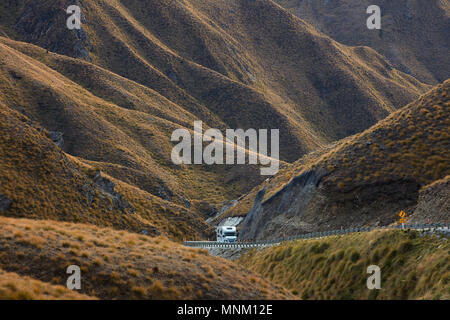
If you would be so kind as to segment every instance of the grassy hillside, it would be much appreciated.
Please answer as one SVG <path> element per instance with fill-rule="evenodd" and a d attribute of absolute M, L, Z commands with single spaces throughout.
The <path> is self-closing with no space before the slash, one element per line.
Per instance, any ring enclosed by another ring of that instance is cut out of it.
<path fill-rule="evenodd" d="M 173 165 L 170 157 L 173 144 L 169 141 L 172 131 L 178 128 L 187 128 L 192 130 L 193 121 L 197 118 L 157 95 L 151 90 L 99 68 L 70 58 L 55 55 L 56 64 L 70 74 L 79 68 L 83 70 L 79 77 L 95 84 L 99 92 L 92 93 L 63 75 L 32 58 L 9 46 L 13 44 L 17 48 L 33 55 L 46 54 L 44 50 L 36 47 L 5 40 L 5 44 L 0 46 L 3 58 L 0 74 L 2 80 L 0 85 L 5 103 L 29 117 L 33 122 L 49 131 L 62 131 L 64 140 L 63 151 L 90 161 L 90 163 L 117 178 L 155 195 L 179 204 L 184 204 L 188 198 L 204 200 L 205 195 L 193 189 L 186 189 L 181 186 L 188 183 L 196 187 L 208 188 L 211 202 L 220 202 L 227 196 L 233 195 L 249 187 L 239 179 L 227 185 L 213 184 L 214 179 L 226 179 L 225 168 L 181 167 Z M 246 174 L 248 183 L 260 181 L 256 175 L 256 169 Z M 124 97 L 125 101 L 119 100 L 120 106 L 110 101 L 112 96 Z M 236 168 L 228 173 L 231 177 Z M 97 97 L 96 93 L 109 99 Z"/>
<path fill-rule="evenodd" d="M 242 225 L 241 238 L 254 238 L 280 237 L 284 234 L 298 234 L 306 232 L 338 229 L 342 227 L 354 227 L 372 225 L 387 225 L 397 220 L 399 211 L 404 210 L 409 218 L 417 207 L 421 187 L 449 175 L 450 149 L 448 132 L 449 120 L 447 116 L 450 107 L 448 96 L 450 81 L 446 81 L 414 102 L 396 112 L 364 132 L 347 138 L 319 151 L 312 153 L 287 167 L 247 195 L 234 207 L 222 216 L 234 215 L 247 216 Z M 431 212 L 426 215 L 433 220 L 448 220 L 449 212 Z"/>
<path fill-rule="evenodd" d="M 447 239 L 441 239 L 413 231 L 384 231 L 378 230 L 367 233 L 354 234 L 319 240 L 310 240 L 288 243 L 280 246 L 259 250 L 253 250 L 241 258 L 240 263 L 274 282 L 284 286 L 303 299 L 441 299 L 446 300 L 450 299 L 450 246 Z M 366 286 L 367 278 L 371 275 L 366 272 L 368 265 L 378 265 L 381 270 L 381 290 L 368 290 Z"/>
<path fill-rule="evenodd" d="M 376 3 L 381 9 L 382 21 L 381 30 L 369 30 L 366 26 L 366 21 L 369 16 L 365 10 L 374 3 L 368 0 L 313 1 L 277 0 L 275 1 L 286 8 L 292 13 L 310 23 L 335 40 L 347 45 L 371 47 L 384 56 L 397 68 L 414 76 L 421 81 L 432 84 L 444 81 L 450 77 L 450 62 L 448 54 L 450 43 L 448 32 L 450 21 L 450 0 L 435 0 L 423 1 L 419 0 L 397 1 L 381 0 Z"/>
<path fill-rule="evenodd" d="M 82 12 L 80 31 L 66 28 L 66 9 L 73 0 L 2 0 L 0 4 L 0 299 L 267 299 L 366 297 L 362 289 L 319 279 L 310 285 L 305 275 L 313 279 L 313 268 L 326 278 L 335 262 L 334 271 L 355 275 L 372 258 L 384 262 L 392 287 L 377 297 L 448 298 L 448 292 L 440 290 L 449 282 L 447 269 L 438 279 L 435 264 L 446 268 L 449 260 L 436 256 L 449 251 L 446 245 L 435 249 L 433 240 L 410 233 L 372 233 L 368 235 L 354 235 L 331 244 L 311 245 L 313 261 L 303 264 L 300 275 L 291 264 L 307 257 L 300 244 L 288 244 L 263 257 L 263 250 L 246 256 L 241 263 L 290 288 L 291 293 L 233 262 L 209 256 L 207 251 L 180 246 L 179 241 L 213 238 L 213 228 L 205 221 L 232 198 L 241 201 L 224 215 L 246 215 L 254 203 L 251 216 L 259 221 L 244 220 L 243 238 L 265 238 L 338 226 L 391 223 L 400 208 L 408 211 L 416 206 L 421 208 L 418 219 L 432 208 L 446 208 L 446 200 L 433 201 L 433 192 L 445 195 L 447 180 L 437 180 L 449 175 L 449 80 L 423 96 L 446 71 L 418 55 L 399 62 L 366 46 L 349 46 L 336 41 L 270 0 L 90 0 L 76 1 Z M 192 129 L 194 121 L 202 120 L 204 129 L 280 129 L 281 172 L 265 181 L 257 165 L 173 165 L 171 136 L 175 129 Z M 426 265 L 408 273 L 408 286 L 390 277 L 392 264 L 412 266 L 418 253 Z M 66 268 L 73 264 L 81 266 L 82 290 L 78 293 L 65 290 Z M 380 250 L 375 258 L 368 251 L 370 246 Z M 278 267 L 284 272 L 281 279 L 272 270 Z M 442 17 L 440 10 L 429 13 L 435 19 Z M 446 56 L 436 45 L 436 54 Z M 322 287 L 332 288 L 326 296 Z M 405 65 L 414 65 L 412 73 Z M 420 81 L 409 73 L 420 75 Z"/>
<path fill-rule="evenodd" d="M 208 216 L 225 201 L 238 197 L 263 181 L 257 167 L 227 166 L 174 166 L 170 157 L 173 144 L 170 140 L 171 133 L 178 128 L 192 129 L 193 120 L 203 120 L 204 127 L 231 128 L 280 129 L 281 161 L 293 161 L 302 155 L 334 140 L 365 129 L 426 90 L 428 86 L 395 69 L 380 55 L 369 48 L 347 47 L 332 40 L 270 1 L 264 0 L 202 1 L 127 1 L 107 0 L 82 2 L 82 30 L 71 31 L 66 26 L 64 10 L 72 2 L 51 0 L 38 2 L 28 0 L 19 2 L 7 0 L 0 3 L 0 27 L 5 37 L 0 37 L 0 91 L 3 103 L 25 115 L 37 126 L 63 134 L 62 150 L 85 164 L 99 169 L 112 178 L 191 211 L 198 211 L 206 201 L 210 208 L 199 213 Z"/>
<path fill-rule="evenodd" d="M 78 265 L 81 269 L 81 293 L 102 299 L 281 299 L 294 298 L 288 292 L 266 281 L 242 267 L 224 259 L 210 257 L 207 251 L 185 247 L 170 241 L 164 237 L 151 237 L 87 225 L 0 217 L 0 268 L 6 271 L 15 272 L 21 276 L 30 276 L 51 285 L 66 285 L 66 268 L 70 265 Z"/>
<path fill-rule="evenodd" d="M 66 221 L 89 223 L 100 226 L 109 226 L 119 229 L 125 229 L 139 233 L 143 232 L 154 235 L 163 233 L 174 239 L 182 240 L 187 235 L 194 237 L 207 237 L 211 231 L 202 218 L 196 212 L 190 212 L 184 207 L 168 202 L 126 183 L 110 177 L 106 174 L 99 172 L 97 168 L 66 154 L 49 139 L 49 132 L 37 126 L 27 117 L 4 105 L 0 102 L 0 196 L 2 201 L 0 210 L 2 215 L 38 219 L 52 219 Z M 115 183 L 112 189 L 108 181 Z"/>
<path fill-rule="evenodd" d="M 247 195 L 232 209 L 227 213 L 233 215 L 245 215 L 250 209 L 254 202 L 257 192 L 265 188 L 264 201 L 281 192 L 296 177 L 311 170 L 320 171 L 325 173 L 320 183 L 328 188 L 345 195 L 357 191 L 359 187 L 366 185 L 376 185 L 400 180 L 413 181 L 420 186 L 424 186 L 449 174 L 450 170 L 450 142 L 448 130 L 450 123 L 447 115 L 450 111 L 449 93 L 450 87 L 450 79 L 431 91 L 423 95 L 416 101 L 399 110 L 366 131 L 334 143 L 307 155 L 290 165 L 285 166 L 277 175 L 262 184 Z"/>
<path fill-rule="evenodd" d="M 174 1 L 126 1 L 104 0 L 82 2 L 82 10 L 85 20 L 82 31 L 75 33 L 65 27 L 64 17 L 56 14 L 68 1 L 39 3 L 25 1 L 19 4 L 8 2 L 0 9 L 9 16 L 1 23 L 14 39 L 33 43 L 51 51 L 74 57 L 80 57 L 152 90 L 214 127 L 282 128 L 281 152 L 283 160 L 293 160 L 327 142 L 362 130 L 384 117 L 398 106 L 410 102 L 428 87 L 411 77 L 392 68 L 383 58 L 371 49 L 345 47 L 333 41 L 269 1 L 189 1 L 182 3 Z M 74 69 L 68 77 L 87 88 L 86 81 Z M 95 83 L 89 90 L 100 92 Z M 115 95 L 114 103 L 121 102 Z M 42 19 L 47 15 L 53 19 Z"/>
<path fill-rule="evenodd" d="M 43 2 L 7 0 L 0 4 L 0 27 L 5 37 L 0 37 L 0 90 L 2 103 L 27 116 L 34 125 L 63 136 L 64 142 L 61 147 L 78 165 L 98 169 L 116 183 L 122 194 L 154 224 L 178 238 L 189 228 L 184 227 L 181 231 L 173 231 L 158 212 L 194 212 L 206 216 L 211 215 L 224 201 L 238 197 L 263 181 L 256 166 L 174 166 L 171 160 L 171 133 L 178 128 L 192 129 L 193 120 L 202 120 L 205 128 L 280 129 L 281 161 L 290 161 L 331 141 L 365 129 L 426 90 L 428 86 L 395 69 L 380 55 L 368 48 L 347 47 L 332 40 L 270 1 L 265 0 L 201 1 L 127 1 L 107 0 L 82 2 L 82 30 L 71 31 L 66 26 L 64 10 L 72 2 L 51 0 Z M 197 219 L 194 213 L 191 218 L 179 218 L 183 221 Z M 140 198 L 133 202 L 134 193 Z M 196 232 L 205 233 L 201 226 Z"/>
<path fill-rule="evenodd" d="M 0 300 L 89 300 L 94 298 L 86 295 L 80 294 L 75 291 L 71 291 L 65 287 L 58 285 L 53 285 L 33 279 L 29 277 L 22 277 L 15 273 L 6 272 L 0 269 Z"/>

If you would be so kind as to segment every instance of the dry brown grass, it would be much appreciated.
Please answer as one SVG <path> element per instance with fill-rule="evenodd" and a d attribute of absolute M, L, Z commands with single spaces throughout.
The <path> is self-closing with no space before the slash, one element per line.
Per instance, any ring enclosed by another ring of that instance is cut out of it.
<path fill-rule="evenodd" d="M 265 199 L 268 199 L 288 184 L 295 177 L 309 170 L 323 170 L 328 173 L 323 179 L 322 183 L 343 192 L 361 185 L 373 184 L 404 179 L 414 181 L 423 186 L 446 176 L 450 173 L 450 138 L 448 130 L 450 123 L 448 116 L 450 112 L 450 80 L 447 81 L 400 110 L 394 113 L 364 132 L 344 139 L 303 157 L 294 163 L 283 168 L 278 174 L 254 189 L 241 200 L 237 206 L 228 211 L 227 215 L 246 215 L 253 204 L 256 195 L 259 190 L 266 188 Z"/>
<path fill-rule="evenodd" d="M 65 285 L 67 267 L 74 264 L 80 266 L 81 272 L 82 293 L 102 299 L 279 299 L 294 298 L 289 293 L 228 260 L 209 256 L 207 251 L 184 247 L 163 237 L 154 238 L 111 229 L 103 229 L 90 225 L 75 224 L 44 220 L 40 221 L 23 219 L 0 217 L 0 268 L 57 285 Z M 86 255 L 75 255 L 70 251 L 74 249 L 84 251 Z M 83 242 L 78 241 L 81 234 Z"/>
<path fill-rule="evenodd" d="M 447 27 L 449 16 L 449 1 L 432 1 L 427 3 L 420 1 L 411 1 L 403 3 L 387 0 L 381 0 L 377 2 L 382 11 L 382 30 L 374 30 L 368 31 L 365 27 L 368 15 L 363 14 L 369 6 L 374 3 L 369 0 L 342 0 L 334 2 L 318 1 L 313 2 L 292 0 L 275 0 L 281 5 L 297 16 L 315 26 L 335 40 L 348 45 L 363 46 L 371 47 L 381 54 L 389 58 L 391 64 L 400 70 L 408 72 L 421 81 L 431 84 L 436 84 L 443 81 L 449 76 L 450 68 L 447 57 L 448 47 Z M 406 24 L 408 28 L 404 28 Z"/>
<path fill-rule="evenodd" d="M 304 299 L 441 299 L 446 300 L 450 299 L 450 247 L 448 240 L 422 235 L 416 231 L 378 231 L 334 237 L 321 240 L 294 241 L 275 247 L 250 252 L 241 258 L 240 263 L 270 280 L 283 286 Z M 381 267 L 381 290 L 367 290 L 366 281 L 370 275 L 366 273 L 367 267 L 373 264 Z"/>
<path fill-rule="evenodd" d="M 183 205 L 183 198 L 206 201 L 219 205 L 225 200 L 237 197 L 261 182 L 258 170 L 243 170 L 238 166 L 173 166 L 170 159 L 171 148 L 170 135 L 175 128 L 192 128 L 193 119 L 202 119 L 206 126 L 218 128 L 281 128 L 281 159 L 292 162 L 305 153 L 334 140 L 365 129 L 428 88 L 411 77 L 389 68 L 382 57 L 370 49 L 364 49 L 364 55 L 331 40 L 269 1 L 199 1 L 183 3 L 157 0 L 148 4 L 141 1 L 91 0 L 82 2 L 82 10 L 87 22 L 82 25 L 92 44 L 89 61 L 73 58 L 76 40 L 72 32 L 68 32 L 63 15 L 55 15 L 63 4 L 55 0 L 40 2 L 26 0 L 19 3 L 13 2 L 1 3 L 2 29 L 10 38 L 0 38 L 2 61 L 0 89 L 5 104 L 28 115 L 32 121 L 49 130 L 64 131 L 65 151 L 89 162 L 115 178 L 158 196 L 161 186 L 175 204 Z M 47 32 L 39 31 L 45 24 L 41 18 L 51 16 L 53 27 Z M 32 13 L 18 25 L 21 15 L 30 8 Z M 33 42 L 36 46 L 14 40 Z"/>
<path fill-rule="evenodd" d="M 21 276 L 15 273 L 7 272 L 0 269 L 0 300 L 76 300 L 85 300 L 96 299 L 93 297 L 78 293 L 60 285 L 54 285 L 36 280 L 26 276 Z"/>
<path fill-rule="evenodd" d="M 91 223 L 100 226 L 109 226 L 119 229 L 125 229 L 139 233 L 145 230 L 150 234 L 163 233 L 174 239 L 181 240 L 187 234 L 199 238 L 210 236 L 210 230 L 198 214 L 176 204 L 167 202 L 136 187 L 102 173 L 102 176 L 109 178 L 117 184 L 115 190 L 121 193 L 135 209 L 135 214 L 114 208 L 111 197 L 100 189 L 92 179 L 92 171 L 94 167 L 77 158 L 64 153 L 46 137 L 45 133 L 34 127 L 32 122 L 25 116 L 0 103 L 0 193 L 12 201 L 11 207 L 2 215 L 43 219 L 52 219 L 66 221 Z"/>

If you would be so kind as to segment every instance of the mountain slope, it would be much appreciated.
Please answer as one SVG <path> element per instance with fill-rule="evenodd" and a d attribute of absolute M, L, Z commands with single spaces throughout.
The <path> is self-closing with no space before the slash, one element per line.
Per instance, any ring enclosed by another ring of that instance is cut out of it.
<path fill-rule="evenodd" d="M 251 252 L 243 256 L 240 261 L 243 265 L 276 283 L 284 286 L 304 299 L 317 300 L 334 300 L 338 299 L 351 300 L 399 300 L 421 300 L 425 299 L 446 300 L 450 299 L 449 280 L 450 258 L 448 252 L 450 246 L 447 239 L 422 234 L 416 231 L 375 230 L 370 232 L 358 233 L 318 240 L 294 241 L 283 246 L 273 247 Z M 378 265 L 381 270 L 381 290 L 368 290 L 366 286 L 368 276 L 367 269 L 369 265 Z"/>
<path fill-rule="evenodd" d="M 255 189 L 231 211 L 239 215 L 245 214 L 246 204 L 255 199 L 252 208 L 242 224 L 241 238 L 257 238 L 276 237 L 284 234 L 297 234 L 313 230 L 329 230 L 343 227 L 380 224 L 385 225 L 396 221 L 399 210 L 404 210 L 411 215 L 418 201 L 420 187 L 449 175 L 450 169 L 450 142 L 448 130 L 450 123 L 447 115 L 450 110 L 449 96 L 450 80 L 434 89 L 364 132 L 340 141 L 331 147 L 311 154 L 284 169 L 276 176 Z M 437 212 L 429 215 L 441 214 Z"/>
<path fill-rule="evenodd" d="M 211 230 L 197 213 L 188 211 L 185 207 L 168 202 L 130 185 L 101 173 L 97 168 L 66 154 L 50 139 L 51 133 L 34 124 L 29 118 L 6 106 L 0 100 L 0 214 L 8 216 L 90 223 L 101 226 L 106 226 L 154 235 L 162 233 L 180 240 L 189 234 L 195 237 L 206 237 L 210 235 Z"/>
<path fill-rule="evenodd" d="M 0 91 L 3 103 L 24 114 L 37 125 L 57 134 L 63 134 L 63 151 L 117 179 L 162 199 L 206 215 L 210 214 L 226 200 L 236 198 L 263 181 L 256 166 L 174 166 L 170 157 L 173 144 L 170 140 L 171 133 L 178 128 L 192 129 L 194 120 L 202 120 L 205 128 L 280 129 L 280 155 L 282 161 L 293 161 L 302 155 L 334 140 L 365 129 L 426 90 L 428 86 L 393 68 L 381 55 L 366 47 L 347 47 L 332 40 L 270 1 L 264 0 L 202 1 L 123 1 L 109 0 L 77 2 L 82 10 L 82 29 L 73 31 L 67 28 L 65 9 L 72 1 L 7 1 L 0 3 L 0 27 L 5 37 L 0 37 Z"/>
<path fill-rule="evenodd" d="M 2 8 L 15 18 L 16 24 L 6 22 L 5 27 L 18 40 L 30 41 L 55 52 L 76 57 L 81 42 L 93 63 L 154 90 L 213 127 L 281 128 L 281 152 L 283 160 L 292 160 L 324 143 L 362 130 L 384 117 L 398 105 L 406 104 L 427 88 L 411 77 L 394 70 L 380 55 L 368 48 L 351 48 L 339 45 L 269 1 L 188 1 L 181 3 L 175 1 L 125 2 L 109 0 L 105 1 L 83 1 L 82 6 L 85 22 L 81 33 L 89 40 L 87 45 L 65 26 L 64 16 L 55 14 L 67 2 L 39 4 L 29 1 L 16 7 L 12 5 Z M 39 22 L 46 13 L 53 18 Z M 30 33 L 33 26 L 36 31 Z"/>
<path fill-rule="evenodd" d="M 444 179 L 437 180 L 421 189 L 419 195 L 418 203 L 411 217 L 410 221 L 414 223 L 415 222 L 422 223 L 426 221 L 432 223 L 439 222 L 439 223 L 448 221 L 450 217 L 450 176 L 446 176 Z"/>
<path fill-rule="evenodd" d="M 33 279 L 29 277 L 22 277 L 15 273 L 9 273 L 0 269 L 0 299 L 3 300 L 90 300 L 94 298 L 70 290 L 65 287 L 53 285 Z"/>
<path fill-rule="evenodd" d="M 342 226 L 391 223 L 401 208 L 421 220 L 429 208 L 446 208 L 447 177 L 449 173 L 448 98 L 449 81 L 421 97 L 441 75 L 425 62 L 417 68 L 424 76 L 424 83 L 409 74 L 402 64 L 395 64 L 368 46 L 348 46 L 338 42 L 270 0 L 21 0 L 2 0 L 0 4 L 0 298 L 75 298 L 60 286 L 65 284 L 66 268 L 74 264 L 82 267 L 82 298 L 119 299 L 292 299 L 292 294 L 232 262 L 209 256 L 207 251 L 180 246 L 181 239 L 200 240 L 213 238 L 213 228 L 207 223 L 221 205 L 250 191 L 226 214 L 246 215 L 240 234 L 243 239 L 276 237 Z M 280 129 L 281 172 L 272 178 L 261 177 L 258 165 L 174 165 L 171 155 L 175 143 L 170 140 L 175 129 L 187 129 L 191 134 L 195 120 L 203 121 L 203 129 Z M 66 7 L 76 4 L 81 8 L 82 29 L 68 30 Z M 396 113 L 396 109 L 420 97 L 417 101 Z M 436 201 L 432 194 L 444 195 Z"/>
<path fill-rule="evenodd" d="M 396 68 L 412 75 L 424 82 L 432 84 L 442 82 L 450 77 L 450 60 L 449 56 L 450 42 L 448 35 L 450 28 L 450 0 L 417 0 L 397 1 L 383 0 L 375 2 L 367 0 L 314 1 L 282 0 L 274 0 L 292 13 L 310 23 L 335 40 L 347 45 L 356 46 L 368 46 L 385 56 Z M 381 30 L 369 30 L 366 26 L 366 21 L 369 16 L 366 12 L 367 8 L 375 3 L 381 10 Z"/>
<path fill-rule="evenodd" d="M 6 271 L 15 272 L 22 276 L 28 276 L 53 285 L 66 285 L 66 268 L 71 265 L 78 265 L 81 270 L 82 287 L 80 293 L 104 299 L 284 299 L 294 298 L 287 291 L 264 280 L 238 265 L 226 260 L 209 256 L 207 251 L 185 247 L 170 241 L 163 237 L 151 237 L 89 225 L 0 217 L 0 268 Z"/>
<path fill-rule="evenodd" d="M 282 161 L 291 161 L 334 140 L 363 130 L 423 93 L 429 86 L 396 69 L 381 55 L 368 47 L 348 47 L 329 38 L 271 1 L 263 0 L 203 1 L 122 1 L 108 0 L 79 2 L 83 15 L 82 29 L 74 32 L 66 28 L 64 10 L 70 1 L 7 1 L 0 3 L 0 24 L 6 37 L 0 37 L 0 92 L 4 105 L 25 114 L 35 126 L 45 128 L 51 135 L 62 136 L 61 149 L 80 165 L 97 169 L 116 183 L 125 199 L 159 230 L 177 238 L 208 235 L 207 226 L 198 220 L 213 214 L 225 200 L 235 199 L 263 181 L 256 166 L 174 166 L 171 160 L 171 133 L 178 128 L 192 129 L 193 120 L 203 120 L 205 128 L 231 128 L 280 129 L 280 151 Z M 169 227 L 175 219 L 181 220 L 182 228 Z M 192 235 L 186 221 L 193 221 L 196 230 Z M 185 212 L 193 217 L 179 218 L 179 212 Z M 13 214 L 20 216 L 36 213 L 32 211 Z M 163 218 L 165 209 L 172 218 Z"/>

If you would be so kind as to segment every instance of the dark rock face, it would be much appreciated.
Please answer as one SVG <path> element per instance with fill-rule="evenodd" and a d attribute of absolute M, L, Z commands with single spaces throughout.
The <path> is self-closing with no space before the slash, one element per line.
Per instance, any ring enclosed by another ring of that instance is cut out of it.
<path fill-rule="evenodd" d="M 172 80 L 175 83 L 180 86 L 182 86 L 182 83 L 178 76 L 176 72 L 172 70 L 169 70 L 167 73 L 167 75 L 171 81 Z"/>
<path fill-rule="evenodd" d="M 115 193 L 114 188 L 115 188 L 115 184 L 111 181 L 103 176 L 102 178 L 98 172 L 94 180 L 96 182 L 98 186 L 99 185 L 101 189 L 107 193 L 111 194 L 111 195 Z"/>
<path fill-rule="evenodd" d="M 290 183 L 267 200 L 263 201 L 265 190 L 260 191 L 257 195 L 254 205 L 242 223 L 242 228 L 239 237 L 242 239 L 257 239 L 269 237 L 276 237 L 286 233 L 286 225 L 283 229 L 275 230 L 271 235 L 267 234 L 271 224 L 278 220 L 282 221 L 286 221 L 293 217 L 300 217 L 313 197 L 315 191 L 320 181 L 325 174 L 323 172 L 319 173 L 313 170 L 304 173 L 292 179 Z"/>
<path fill-rule="evenodd" d="M 92 46 L 90 42 L 90 38 L 85 30 L 81 28 L 81 29 L 77 30 L 73 30 L 76 38 L 74 46 L 73 45 L 74 56 L 78 58 L 85 59 L 89 61 L 91 60 L 89 53 L 90 50 L 92 50 Z"/>
<path fill-rule="evenodd" d="M 63 134 L 62 132 L 54 131 L 50 131 L 50 138 L 58 147 L 62 148 L 64 144 Z"/>
<path fill-rule="evenodd" d="M 250 239 L 255 238 L 258 232 L 258 227 L 264 223 L 261 218 L 263 212 L 262 205 L 262 201 L 265 195 L 266 189 L 262 189 L 264 190 L 259 191 L 255 199 L 255 201 L 250 211 L 246 216 L 241 226 L 241 231 L 239 234 L 239 239 Z"/>
<path fill-rule="evenodd" d="M 77 0 L 70 2 L 60 2 L 48 7 L 37 1 L 19 9 L 23 11 L 15 26 L 17 32 L 25 42 L 29 42 L 58 53 L 87 60 L 91 60 L 89 53 L 93 48 L 90 41 L 89 35 L 83 27 L 83 24 L 87 22 L 86 18 L 83 13 L 82 1 Z M 70 16 L 64 13 L 69 5 L 78 5 L 81 9 L 81 29 L 69 30 L 66 25 L 66 19 Z"/>
<path fill-rule="evenodd" d="M 418 202 L 413 214 L 410 217 L 407 211 L 407 223 L 426 223 L 430 220 L 430 223 L 441 223 L 450 221 L 450 176 L 421 189 Z"/>
<path fill-rule="evenodd" d="M 113 205 L 112 209 L 116 210 L 120 210 L 125 213 L 134 213 L 135 209 L 121 194 L 115 191 L 115 184 L 107 178 L 101 176 L 99 171 L 97 172 L 94 178 L 94 182 L 98 185 L 103 192 L 112 199 Z"/>
<path fill-rule="evenodd" d="M 90 185 L 86 184 L 80 187 L 80 192 L 85 196 L 86 200 L 88 206 L 91 206 L 93 201 L 95 197 L 95 193 L 94 188 Z"/>
<path fill-rule="evenodd" d="M 141 231 L 141 234 L 148 236 L 160 236 L 161 234 L 160 230 L 152 226 L 149 226 L 147 227 Z"/>
<path fill-rule="evenodd" d="M 0 212 L 4 212 L 9 209 L 12 203 L 12 201 L 5 196 L 1 194 L 0 195 Z"/>
<path fill-rule="evenodd" d="M 180 196 L 180 198 L 179 196 L 180 200 L 186 208 L 189 208 L 187 209 L 191 208 L 191 202 L 187 199 L 183 197 Z"/>
<path fill-rule="evenodd" d="M 9 73 L 13 78 L 17 80 L 21 80 L 23 77 L 22 75 L 12 70 L 10 71 L 9 72 Z"/>
<path fill-rule="evenodd" d="M 163 186 L 159 186 L 158 192 L 157 195 L 164 200 L 168 201 L 172 201 L 172 196 L 173 198 L 174 194 L 171 190 L 166 188 Z"/>
<path fill-rule="evenodd" d="M 408 180 L 401 180 L 381 182 L 374 184 L 353 185 L 351 189 L 339 189 L 336 185 L 322 182 L 325 172 L 317 172 L 313 170 L 299 175 L 281 190 L 263 202 L 265 190 L 260 191 L 256 198 L 253 206 L 243 222 L 239 238 L 244 239 L 271 239 L 317 231 L 323 231 L 363 226 L 386 225 L 392 223 L 398 219 L 397 213 L 404 209 L 408 211 L 416 205 L 420 186 L 417 182 Z"/>

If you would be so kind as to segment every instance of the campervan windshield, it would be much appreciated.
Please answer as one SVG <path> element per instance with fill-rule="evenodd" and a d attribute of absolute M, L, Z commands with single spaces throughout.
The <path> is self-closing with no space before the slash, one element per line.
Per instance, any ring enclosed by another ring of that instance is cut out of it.
<path fill-rule="evenodd" d="M 222 227 L 218 227 L 216 231 L 217 235 L 217 242 L 236 242 L 237 240 L 237 236 L 236 227 L 230 226 L 220 226 Z"/>

